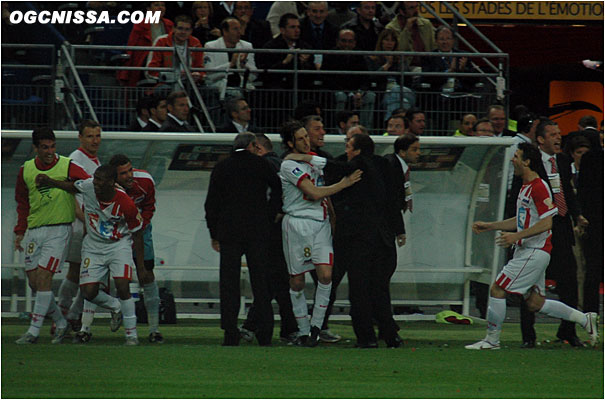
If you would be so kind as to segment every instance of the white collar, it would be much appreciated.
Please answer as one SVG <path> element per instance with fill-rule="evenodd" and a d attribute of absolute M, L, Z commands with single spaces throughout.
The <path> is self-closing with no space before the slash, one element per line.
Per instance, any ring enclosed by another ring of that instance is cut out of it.
<path fill-rule="evenodd" d="M 185 121 L 182 121 L 180 120 L 176 117 L 170 113 L 168 113 L 169 118 L 170 117 L 180 125 L 178 126 L 183 126 L 185 123 Z"/>
<path fill-rule="evenodd" d="M 408 172 L 409 167 L 405 161 L 399 154 L 395 153 L 395 155 L 400 162 L 401 163 L 404 174 Z"/>
<path fill-rule="evenodd" d="M 147 124 L 146 122 L 142 120 L 138 115 L 137 117 L 137 121 L 141 128 L 144 128 Z"/>
<path fill-rule="evenodd" d="M 556 162 L 556 154 L 550 155 L 546 153 L 542 150 L 540 148 L 540 151 L 542 158 L 543 163 L 550 163 L 550 159 L 554 157 Z"/>
<path fill-rule="evenodd" d="M 249 125 L 250 124 L 246 124 L 245 126 L 236 122 L 235 120 L 232 120 L 233 125 L 235 126 L 239 133 L 241 133 L 246 132 Z"/>
<path fill-rule="evenodd" d="M 151 119 L 150 117 L 149 122 L 153 124 L 157 127 L 160 128 L 161 126 L 162 125 L 157 122 L 152 118 Z"/>

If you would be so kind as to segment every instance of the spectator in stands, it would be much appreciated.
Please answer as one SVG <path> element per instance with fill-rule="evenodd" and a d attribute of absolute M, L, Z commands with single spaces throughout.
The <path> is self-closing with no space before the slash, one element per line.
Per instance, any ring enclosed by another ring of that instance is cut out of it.
<path fill-rule="evenodd" d="M 302 118 L 309 115 L 313 115 L 322 116 L 322 111 L 321 107 L 316 101 L 307 100 L 299 103 L 294 110 L 293 117 L 296 120 L 302 120 Z"/>
<path fill-rule="evenodd" d="M 331 2 L 330 6 L 332 7 L 328 13 L 327 21 L 328 21 L 337 27 L 341 27 L 345 23 L 355 18 L 357 14 L 349 8 L 350 2 L 343 2 L 337 1 L 335 2 Z"/>
<path fill-rule="evenodd" d="M 565 150 L 568 155 L 573 161 L 571 165 L 572 183 L 575 192 L 577 191 L 581 160 L 583 155 L 590 150 L 590 142 L 585 137 L 581 136 L 577 136 L 570 140 Z"/>
<path fill-rule="evenodd" d="M 367 71 L 368 69 L 365 60 L 363 56 L 351 54 L 343 55 L 328 54 L 324 57 L 322 65 L 322 70 L 327 71 L 340 71 L 340 73 L 327 75 L 324 79 L 324 86 L 328 89 L 336 91 L 334 94 L 336 104 L 335 107 L 337 111 L 344 110 L 347 106 L 348 99 L 351 99 L 353 109 L 360 110 L 360 119 L 362 124 L 370 129 L 373 125 L 373 115 L 376 93 L 369 91 L 370 82 L 359 75 L 349 75 L 344 71 Z M 345 50 L 350 51 L 356 49 L 356 35 L 351 29 L 342 29 L 340 30 L 335 50 Z"/>
<path fill-rule="evenodd" d="M 310 45 L 300 39 L 300 23 L 296 15 L 289 13 L 285 13 L 280 19 L 279 23 L 280 35 L 266 43 L 262 48 L 269 49 L 311 49 Z M 294 54 L 274 54 L 264 53 L 258 55 L 257 62 L 259 67 L 263 69 L 282 69 L 294 70 Z M 263 78 L 264 87 L 270 88 L 293 89 L 294 74 L 266 73 Z M 314 70 L 315 68 L 311 54 L 300 54 L 298 57 L 298 70 Z M 298 79 L 298 87 L 303 89 L 308 87 L 313 80 L 311 75 L 300 75 Z"/>
<path fill-rule="evenodd" d="M 207 84 L 215 87 L 219 90 L 221 94 L 220 98 L 224 98 L 225 91 L 228 90 L 234 95 L 241 95 L 239 88 L 245 88 L 244 85 L 250 89 L 254 87 L 251 82 L 255 79 L 255 74 L 243 73 L 231 73 L 224 70 L 231 69 L 245 69 L 253 71 L 257 71 L 255 60 L 254 53 L 246 53 L 206 52 L 204 62 L 206 68 L 215 70 L 218 72 L 208 72 L 205 80 Z M 250 43 L 240 39 L 241 35 L 241 26 L 239 20 L 234 17 L 226 17 L 221 24 L 222 37 L 213 41 L 206 43 L 205 47 L 209 49 L 253 49 Z"/>
<path fill-rule="evenodd" d="M 342 25 L 341 29 L 349 29 L 354 32 L 357 43 L 356 50 L 373 51 L 378 40 L 378 36 L 383 27 L 382 26 L 375 17 L 376 9 L 376 2 L 372 1 L 361 1 L 356 9 L 357 15 L 355 18 Z"/>
<path fill-rule="evenodd" d="M 486 118 L 483 118 L 475 122 L 473 126 L 472 136 L 485 136 L 494 137 L 495 133 L 492 123 Z"/>
<path fill-rule="evenodd" d="M 166 5 L 166 18 L 176 22 L 175 20 L 178 16 L 185 15 L 191 15 L 192 2 L 186 1 L 181 2 L 177 1 L 169 1 Z"/>
<path fill-rule="evenodd" d="M 167 98 L 167 105 L 168 113 L 166 118 L 160 129 L 161 132 L 195 132 L 196 130 L 188 122 L 190 108 L 189 103 L 189 99 L 186 92 L 182 91 L 176 91 L 169 94 Z"/>
<path fill-rule="evenodd" d="M 137 132 L 142 131 L 144 127 L 148 124 L 149 120 L 150 114 L 149 108 L 153 100 L 151 96 L 146 96 L 139 99 L 136 106 L 136 118 L 132 121 L 128 127 L 128 131 Z"/>
<path fill-rule="evenodd" d="M 149 112 L 150 116 L 147 125 L 141 131 L 148 132 L 159 132 L 163 124 L 167 117 L 167 102 L 165 97 L 157 95 L 152 97 L 152 100 L 149 105 Z"/>
<path fill-rule="evenodd" d="M 348 131 L 352 126 L 356 126 L 360 124 L 359 114 L 349 110 L 343 110 L 338 112 L 337 112 L 335 117 L 337 126 L 337 133 L 342 135 L 346 135 Z"/>
<path fill-rule="evenodd" d="M 257 129 L 250 124 L 251 118 L 251 110 L 247 102 L 243 98 L 239 97 L 240 98 L 232 98 L 227 101 L 225 105 L 226 113 L 228 117 L 228 121 L 221 127 L 217 128 L 217 132 L 224 133 L 236 133 L 253 132 Z"/>
<path fill-rule="evenodd" d="M 567 135 L 563 137 L 562 145 L 564 149 L 566 145 L 573 137 L 582 136 L 588 139 L 591 145 L 591 148 L 598 149 L 602 147 L 600 143 L 601 141 L 600 135 L 597 126 L 597 121 L 595 117 L 591 115 L 584 115 L 578 122 L 578 131 L 571 132 Z"/>
<path fill-rule="evenodd" d="M 335 47 L 338 34 L 338 27 L 332 24 L 326 20 L 328 13 L 328 3 L 324 1 L 314 1 L 307 4 L 306 17 L 301 20 L 301 39 L 310 44 L 313 49 L 322 50 L 329 50 Z M 322 55 L 315 55 L 315 65 L 321 67 Z"/>
<path fill-rule="evenodd" d="M 436 46 L 434 34 L 435 30 L 431 22 L 427 19 L 419 16 L 419 2 L 408 1 L 406 2 L 400 2 L 400 6 L 396 20 L 391 21 L 387 27 L 396 30 L 400 29 L 399 46 L 399 51 L 413 51 L 417 52 L 432 51 Z M 416 56 L 406 61 L 409 66 L 417 67 L 422 66 L 422 57 Z"/>
<path fill-rule="evenodd" d="M 459 128 L 455 132 L 452 136 L 458 137 L 473 136 L 473 127 L 478 118 L 473 114 L 464 114 L 460 122 Z"/>
<path fill-rule="evenodd" d="M 395 76 L 375 76 L 374 79 L 377 84 L 376 88 L 378 92 L 385 92 L 383 100 L 383 105 L 386 110 L 386 114 L 385 119 L 389 117 L 395 109 L 402 107 L 409 109 L 415 105 L 415 93 L 410 89 L 402 85 L 401 75 Z M 368 69 L 373 71 L 392 72 L 401 72 L 402 57 L 390 55 L 378 55 L 367 57 L 368 65 Z M 386 29 L 379 34 L 375 49 L 377 51 L 397 51 L 398 43 L 397 35 L 394 30 Z"/>
<path fill-rule="evenodd" d="M 235 3 L 234 1 L 222 1 L 217 4 L 215 3 L 216 7 L 214 10 L 214 25 L 219 26 L 225 18 L 233 16 Z"/>
<path fill-rule="evenodd" d="M 516 134 L 506 128 L 506 115 L 504 107 L 496 104 L 497 105 L 489 105 L 487 112 L 487 117 L 492 124 L 495 134 L 495 136 L 499 137 L 506 136 L 513 136 Z"/>
<path fill-rule="evenodd" d="M 387 127 L 386 132 L 383 136 L 400 136 L 404 135 L 406 130 L 405 125 L 405 116 L 399 114 L 395 114 L 390 116 L 387 121 Z"/>
<path fill-rule="evenodd" d="M 272 39 L 271 29 L 267 21 L 257 19 L 253 17 L 254 9 L 250 1 L 239 1 L 235 3 L 233 16 L 239 20 L 241 25 L 241 38 L 251 43 L 253 48 L 261 49 L 265 43 Z"/>
<path fill-rule="evenodd" d="M 324 138 L 326 133 L 324 129 L 323 121 L 321 117 L 316 115 L 309 115 L 302 118 L 301 121 L 307 132 L 309 136 L 310 145 L 311 151 L 316 153 L 318 156 L 323 157 L 328 159 L 332 159 L 334 157 L 320 148 L 325 145 Z"/>
<path fill-rule="evenodd" d="M 189 65 L 192 68 L 203 68 L 204 53 L 196 51 L 190 53 L 189 48 L 202 48 L 200 41 L 196 38 L 191 36 L 193 24 L 191 18 L 186 15 L 181 15 L 175 19 L 174 31 L 172 33 L 159 37 L 154 44 L 154 47 L 173 47 Z M 156 71 L 150 71 L 146 73 L 150 79 L 159 79 L 165 81 L 176 81 L 178 76 L 184 75 L 184 70 L 177 59 L 173 60 L 174 55 L 172 51 L 152 51 L 150 54 L 150 59 L 147 66 L 156 68 L 159 67 L 171 67 L 176 68 L 174 72 L 163 75 Z M 193 79 L 197 82 L 202 82 L 205 72 L 192 72 Z"/>
<path fill-rule="evenodd" d="M 289 1 L 275 1 L 271 6 L 265 20 L 269 22 L 272 35 L 274 38 L 281 34 L 281 18 L 286 14 L 293 14 L 298 19 L 304 18 L 306 6 L 303 2 Z"/>
<path fill-rule="evenodd" d="M 200 41 L 202 45 L 221 36 L 221 32 L 219 28 L 220 21 L 217 22 L 213 17 L 213 11 L 212 2 L 206 1 L 196 1 L 192 3 L 191 13 L 194 24 L 192 35 Z"/>
<path fill-rule="evenodd" d="M 408 110 L 405 115 L 406 133 L 412 133 L 418 136 L 423 135 L 426 124 L 425 115 L 423 111 L 415 107 Z"/>
<path fill-rule="evenodd" d="M 440 26 L 436 31 L 436 48 L 431 50 L 436 52 L 449 53 L 439 57 L 424 57 L 422 61 L 422 68 L 423 72 L 452 72 L 456 73 L 467 72 L 472 72 L 467 57 L 455 57 L 451 54 L 459 51 L 454 48 L 454 35 L 451 29 L 446 26 Z M 475 80 L 471 78 L 456 78 L 444 76 L 437 76 L 433 77 L 424 77 L 423 81 L 431 84 L 431 89 L 434 91 L 445 89 L 450 89 L 454 91 L 471 91 Z"/>
<path fill-rule="evenodd" d="M 127 45 L 130 46 L 151 46 L 161 36 L 171 33 L 173 29 L 173 22 L 165 17 L 166 8 L 164 2 L 150 2 L 147 11 L 155 12 L 160 11 L 161 18 L 159 22 L 154 24 L 146 23 L 140 23 L 134 25 L 130 34 Z M 144 76 L 143 71 L 139 70 L 125 70 L 117 72 L 117 77 L 121 84 L 128 86 L 135 86 Z M 145 66 L 149 52 L 147 51 L 128 51 L 129 59 L 124 65 L 128 67 L 141 67 Z"/>

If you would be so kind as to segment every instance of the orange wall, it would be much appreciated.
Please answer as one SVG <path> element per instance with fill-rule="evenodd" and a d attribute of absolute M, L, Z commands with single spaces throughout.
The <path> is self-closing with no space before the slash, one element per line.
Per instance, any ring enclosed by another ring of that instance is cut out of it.
<path fill-rule="evenodd" d="M 603 111 L 604 107 L 603 86 L 600 82 L 585 82 L 563 81 L 550 81 L 549 106 L 552 107 L 557 104 L 576 101 L 584 101 L 597 107 L 602 111 L 598 112 L 586 109 L 570 112 L 564 112 L 551 117 L 559 126 L 563 136 L 570 132 L 578 130 L 577 123 L 582 116 L 589 115 L 593 115 L 597 120 L 598 125 L 602 121 L 604 116 Z"/>

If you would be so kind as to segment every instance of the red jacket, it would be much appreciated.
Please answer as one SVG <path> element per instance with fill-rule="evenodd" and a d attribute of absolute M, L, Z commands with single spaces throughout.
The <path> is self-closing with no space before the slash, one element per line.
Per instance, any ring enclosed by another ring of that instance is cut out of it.
<path fill-rule="evenodd" d="M 134 25 L 129 37 L 127 46 L 152 46 L 151 28 L 151 24 L 147 23 L 142 23 Z M 122 71 L 118 71 L 117 76 L 118 80 L 123 82 L 127 86 L 136 86 L 137 82 L 144 78 L 143 71 L 138 70 L 124 70 Z M 131 58 L 123 65 L 129 67 L 136 67 L 145 66 L 147 61 L 148 51 L 127 51 Z M 166 33 L 169 34 L 173 31 L 173 22 L 166 18 L 162 18 L 162 22 Z"/>
<path fill-rule="evenodd" d="M 173 63 L 172 61 L 173 51 L 153 51 L 151 58 L 147 65 L 149 67 L 172 67 Z M 204 68 L 203 58 L 204 60 L 204 53 L 196 51 L 197 52 L 190 52 L 190 67 L 195 68 Z M 167 34 L 159 37 L 154 44 L 154 47 L 173 47 L 173 34 Z M 190 36 L 188 40 L 188 48 L 202 48 L 201 42 L 197 38 Z M 159 77 L 159 71 L 150 71 L 148 73 L 150 76 Z M 205 76 L 205 72 L 201 72 L 202 77 Z"/>

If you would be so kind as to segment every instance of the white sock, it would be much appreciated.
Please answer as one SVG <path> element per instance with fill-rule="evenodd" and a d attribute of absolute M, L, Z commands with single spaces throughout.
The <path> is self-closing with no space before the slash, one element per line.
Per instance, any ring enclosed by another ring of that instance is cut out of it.
<path fill-rule="evenodd" d="M 310 332 L 310 326 L 308 316 L 308 312 L 304 290 L 297 292 L 291 289 L 290 290 L 290 295 L 293 307 L 293 313 L 296 319 L 300 335 L 308 335 Z"/>
<path fill-rule="evenodd" d="M 143 286 L 144 296 L 144 301 L 148 317 L 148 324 L 150 333 L 157 332 L 159 331 L 159 307 L 160 301 L 159 294 L 159 290 L 156 282 L 155 281 L 151 283 Z"/>
<path fill-rule="evenodd" d="M 46 315 L 49 309 L 51 299 L 54 297 L 51 291 L 37 291 L 36 294 L 34 307 L 31 316 L 30 326 L 28 332 L 34 336 L 38 337 Z"/>
<path fill-rule="evenodd" d="M 94 315 L 97 307 L 97 305 L 87 300 L 83 300 L 82 322 L 81 332 L 85 332 L 90 333 L 92 324 L 94 319 Z"/>
<path fill-rule="evenodd" d="M 75 296 L 78 291 L 79 287 L 77 283 L 73 282 L 66 278 L 62 282 L 59 289 L 58 294 L 58 304 L 63 314 L 66 315 L 72 304 L 73 297 Z"/>
<path fill-rule="evenodd" d="M 315 297 L 315 302 L 313 312 L 310 324 L 321 329 L 323 324 L 326 312 L 329 302 L 332 285 L 332 283 L 326 284 L 325 285 L 318 281 Z"/>
<path fill-rule="evenodd" d="M 51 317 L 57 328 L 60 329 L 67 327 L 67 322 L 62 313 L 60 309 L 54 299 L 54 296 L 52 296 L 48 308 L 47 315 Z"/>
<path fill-rule="evenodd" d="M 84 297 L 83 296 L 80 290 L 78 290 L 78 291 L 75 298 L 72 303 L 66 316 L 67 320 L 75 320 L 80 319 L 80 315 L 82 314 L 83 310 Z"/>
<path fill-rule="evenodd" d="M 136 322 L 135 303 L 131 296 L 128 300 L 119 300 L 121 306 L 123 318 L 123 324 L 127 337 L 137 337 Z"/>
<path fill-rule="evenodd" d="M 99 289 L 97 296 L 91 301 L 99 306 L 106 308 L 114 312 L 120 311 L 121 307 L 120 305 L 120 301 L 116 298 L 107 294 L 107 293 Z"/>
<path fill-rule="evenodd" d="M 498 344 L 499 342 L 501 332 L 503 323 L 506 315 L 506 299 L 495 298 L 490 296 L 490 300 L 489 305 L 487 312 L 487 321 L 488 325 L 486 339 L 489 342 L 493 344 Z"/>
<path fill-rule="evenodd" d="M 587 318 L 585 314 L 559 301 L 546 299 L 542 308 L 538 311 L 551 317 L 556 318 L 563 319 L 574 322 L 584 327 L 587 322 Z"/>

